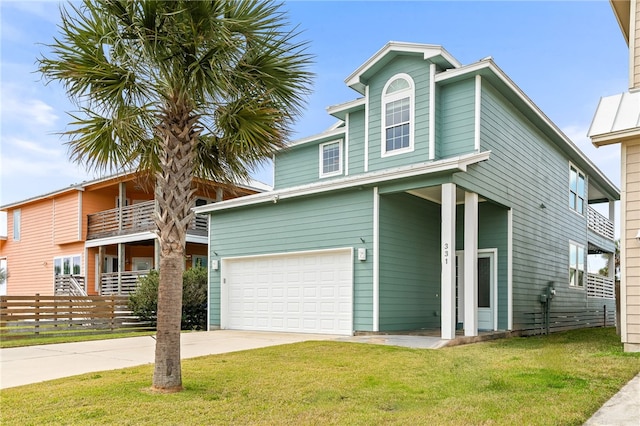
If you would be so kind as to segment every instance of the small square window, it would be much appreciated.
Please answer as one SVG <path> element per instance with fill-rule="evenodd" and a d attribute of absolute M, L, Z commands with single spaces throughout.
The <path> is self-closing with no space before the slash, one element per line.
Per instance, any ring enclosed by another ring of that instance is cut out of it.
<path fill-rule="evenodd" d="M 342 174 L 342 141 L 336 141 L 325 143 L 320 145 L 320 177 L 328 177 Z"/>

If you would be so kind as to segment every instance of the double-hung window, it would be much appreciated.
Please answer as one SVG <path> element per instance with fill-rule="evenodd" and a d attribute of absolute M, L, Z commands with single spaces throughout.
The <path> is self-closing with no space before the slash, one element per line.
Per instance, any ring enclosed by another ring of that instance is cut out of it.
<path fill-rule="evenodd" d="M 385 86 L 383 90 L 382 101 L 382 156 L 391 155 L 414 150 L 413 149 L 414 86 L 411 77 L 405 74 L 398 74 L 390 79 Z"/>
<path fill-rule="evenodd" d="M 569 202 L 570 208 L 580 214 L 584 214 L 585 194 L 585 178 L 584 174 L 571 164 L 570 169 L 570 185 Z"/>
<path fill-rule="evenodd" d="M 573 287 L 577 287 L 581 288 L 584 287 L 585 271 L 585 250 L 583 245 L 571 242 L 569 246 L 569 285 Z"/>
<path fill-rule="evenodd" d="M 342 140 L 338 141 L 334 141 L 320 144 L 319 149 L 319 156 L 320 168 L 319 173 L 321 178 L 326 177 L 334 176 L 342 174 L 342 165 L 343 149 Z"/>

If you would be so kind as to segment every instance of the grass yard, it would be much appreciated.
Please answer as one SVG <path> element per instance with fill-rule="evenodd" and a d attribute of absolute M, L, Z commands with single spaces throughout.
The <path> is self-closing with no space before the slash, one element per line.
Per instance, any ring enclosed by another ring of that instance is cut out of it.
<path fill-rule="evenodd" d="M 40 345 L 86 341 L 95 340 L 102 340 L 137 336 L 152 335 L 156 333 L 155 331 L 125 331 L 121 332 L 105 333 L 97 334 L 77 333 L 77 335 L 55 336 L 47 336 L 45 335 L 28 337 L 16 339 L 0 339 L 0 348 L 22 347 L 27 346 Z"/>
<path fill-rule="evenodd" d="M 482 424 L 527 425 L 580 425 L 640 370 L 640 354 L 624 354 L 613 328 L 580 330 L 541 337 L 515 338 L 435 350 L 416 350 L 396 347 L 326 341 L 301 343 L 187 360 L 183 362 L 184 392 L 166 395 L 149 393 L 152 365 L 114 371 L 89 374 L 1 391 L 0 423 L 4 425 L 85 424 L 151 425 L 258 424 L 296 425 L 305 424 L 339 424 L 356 425 L 389 424 L 475 425 Z"/>

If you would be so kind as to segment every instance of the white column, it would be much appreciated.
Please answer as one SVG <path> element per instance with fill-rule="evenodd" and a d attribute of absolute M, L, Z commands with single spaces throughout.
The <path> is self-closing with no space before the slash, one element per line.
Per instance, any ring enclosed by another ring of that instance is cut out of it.
<path fill-rule="evenodd" d="M 379 203 L 380 199 L 378 187 L 374 187 L 373 192 L 373 316 L 372 321 L 373 331 L 375 332 L 379 331 L 379 287 L 380 283 L 379 274 Z"/>
<path fill-rule="evenodd" d="M 455 246 L 456 210 L 456 185 L 452 183 L 446 183 L 442 185 L 441 226 L 441 249 L 442 253 L 441 260 L 442 265 L 441 282 L 441 339 L 455 339 Z"/>
<path fill-rule="evenodd" d="M 125 268 L 125 245 L 122 243 L 118 243 L 118 276 L 117 274 L 118 294 L 122 294 L 121 289 L 122 291 L 122 274 Z"/>
<path fill-rule="evenodd" d="M 615 279 L 615 248 L 614 251 L 609 258 L 608 266 L 609 278 L 616 280 Z M 609 214 L 608 218 L 614 227 L 615 230 L 615 201 L 609 201 Z"/>
<path fill-rule="evenodd" d="M 464 332 L 465 336 L 478 336 L 477 289 L 477 262 L 478 240 L 478 195 L 475 193 L 465 192 L 464 234 Z"/>

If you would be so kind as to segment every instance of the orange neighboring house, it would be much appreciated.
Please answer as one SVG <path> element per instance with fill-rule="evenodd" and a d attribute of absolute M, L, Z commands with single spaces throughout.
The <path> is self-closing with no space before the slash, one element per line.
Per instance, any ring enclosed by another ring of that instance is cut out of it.
<path fill-rule="evenodd" d="M 0 238 L 0 267 L 6 271 L 5 283 L 0 283 L 0 295 L 107 294 L 127 294 L 135 288 L 139 276 L 146 274 L 159 263 L 159 250 L 153 218 L 154 207 L 153 180 L 138 173 L 131 172 L 85 182 L 46 194 L 0 207 L 7 216 L 7 235 Z M 198 179 L 196 197 L 198 206 L 267 190 L 266 185 L 254 181 L 244 186 L 228 186 Z M 208 251 L 207 217 L 195 217 L 188 230 L 185 263 L 186 269 L 197 265 L 206 266 Z"/>

